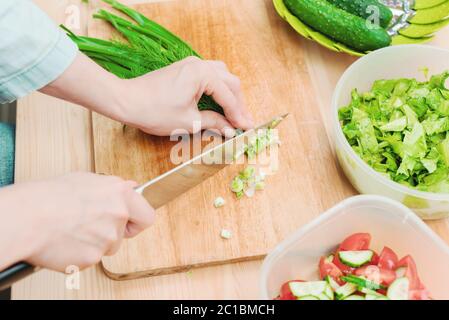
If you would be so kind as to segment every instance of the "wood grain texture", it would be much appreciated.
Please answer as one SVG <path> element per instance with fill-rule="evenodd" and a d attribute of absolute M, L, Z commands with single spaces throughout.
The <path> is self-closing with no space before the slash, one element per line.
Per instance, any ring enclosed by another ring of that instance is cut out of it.
<path fill-rule="evenodd" d="M 73 171 L 93 171 L 93 158 L 91 118 L 90 112 L 83 108 L 39 93 L 34 93 L 24 98 L 19 100 L 17 104 L 16 152 L 15 175 L 16 182 L 50 178 Z M 62 293 L 64 286 L 58 286 L 57 283 L 65 284 L 64 275 L 48 271 L 42 271 L 20 282 L 13 286 L 12 299 L 25 299 L 40 296 L 49 296 Z M 87 7 L 81 4 L 79 0 L 63 0 L 59 1 L 45 0 L 32 0 L 57 23 L 65 23 L 70 14 L 79 15 L 79 25 L 74 25 L 76 33 L 87 34 Z M 91 276 L 94 269 L 90 269 L 82 274 Z M 68 293 L 67 297 L 74 297 Z"/>
<path fill-rule="evenodd" d="M 80 273 L 81 285 L 79 290 L 68 290 L 65 286 L 66 276 L 48 271 L 43 271 L 13 286 L 13 299 L 257 299 L 260 261 L 253 261 L 199 269 L 189 273 L 181 273 L 129 281 L 116 282 L 108 279 L 98 267 Z M 90 145 L 80 137 L 77 146 L 70 146 L 69 142 L 78 119 L 74 114 L 67 118 L 70 125 L 70 130 L 60 124 L 61 120 L 55 113 L 69 114 L 63 104 L 55 104 L 46 113 L 48 100 L 30 99 L 26 108 L 19 107 L 17 143 L 17 147 L 24 150 L 17 155 L 17 178 L 21 181 L 55 175 L 72 170 L 85 170 L 94 167 L 88 156 L 78 156 L 83 151 L 89 155 L 89 148 L 82 149 L 81 145 Z M 340 75 L 351 62 L 353 58 L 343 55 L 332 53 L 312 42 L 302 39 L 282 20 L 269 12 L 273 9 L 270 3 L 266 0 L 267 13 L 270 17 L 270 23 L 276 26 L 276 37 L 283 41 L 295 41 L 295 46 L 282 49 L 287 52 L 294 51 L 299 47 L 304 50 L 305 61 L 292 56 L 291 64 L 302 63 L 302 69 L 307 70 L 312 80 L 312 90 L 306 94 L 317 98 L 317 104 L 309 107 L 312 112 L 320 110 L 319 115 L 324 127 L 328 128 L 326 117 L 333 89 Z M 39 5 L 58 22 L 62 22 L 65 16 L 65 6 L 55 6 L 55 0 L 38 0 Z M 449 242 L 449 220 L 428 222 L 430 226 L 447 242 Z M 432 44 L 449 49 L 449 27 L 438 34 Z M 91 125 L 87 116 L 82 122 L 81 128 Z M 328 208 L 335 203 L 322 203 L 321 207 Z M 335 160 L 331 159 L 322 166 L 333 165 Z M 90 5 L 95 8 L 99 2 L 90 0 Z M 150 2 L 144 1 L 126 0 L 125 3 Z M 260 29 L 258 34 L 266 33 L 266 29 Z M 48 128 L 60 128 L 53 130 L 51 135 Z M 183 6 L 183 1 L 178 1 L 179 6 Z M 50 155 L 46 150 L 54 150 Z M 341 176 L 345 184 L 345 177 Z M 286 95 L 291 93 L 285 90 Z M 70 0 L 74 3 L 80 1 Z"/>
<path fill-rule="evenodd" d="M 137 10 L 170 29 L 188 42 L 207 59 L 221 59 L 241 78 L 249 107 L 257 123 L 263 123 L 276 116 L 288 112 L 292 115 L 278 127 L 283 144 L 280 150 L 280 170 L 273 176 L 268 176 L 267 189 L 250 199 L 236 200 L 229 188 L 229 183 L 242 166 L 231 166 L 180 197 L 158 211 L 155 225 L 135 239 L 126 241 L 116 256 L 102 259 L 107 275 L 120 280 L 182 271 L 197 267 L 261 258 L 290 233 L 315 217 L 326 208 L 353 193 L 352 188 L 342 180 L 336 166 L 320 113 L 315 111 L 317 104 L 316 96 L 310 94 L 313 88 L 306 63 L 306 52 L 294 36 L 281 32 L 283 27 L 272 8 L 271 1 L 186 0 L 181 5 L 177 2 L 137 5 Z M 116 175 L 142 183 L 159 175 L 174 167 L 169 156 L 173 143 L 167 138 L 152 137 L 131 129 L 123 134 L 122 125 L 95 114 L 93 118 L 96 172 Z M 89 25 L 89 34 L 98 37 L 109 38 L 110 34 L 104 22 Z M 224 196 L 228 205 L 218 210 L 213 207 L 214 198 Z M 231 229 L 234 236 L 229 240 L 224 240 L 219 236 L 222 228 Z"/>

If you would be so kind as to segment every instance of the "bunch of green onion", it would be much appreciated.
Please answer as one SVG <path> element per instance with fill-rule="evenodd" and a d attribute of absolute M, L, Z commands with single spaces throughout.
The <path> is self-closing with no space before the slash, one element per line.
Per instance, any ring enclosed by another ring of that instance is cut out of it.
<path fill-rule="evenodd" d="M 135 78 L 152 71 L 160 69 L 190 56 L 201 57 L 190 46 L 178 37 L 160 25 L 131 8 L 124 5 L 114 0 L 102 0 L 133 20 L 128 20 L 102 9 L 92 17 L 109 22 L 126 40 L 116 40 L 108 41 L 95 38 L 76 35 L 64 26 L 61 26 L 72 40 L 76 43 L 79 49 L 105 69 L 119 77 L 125 79 Z M 212 110 L 223 114 L 223 109 L 209 96 L 203 95 L 198 104 L 199 110 Z"/>

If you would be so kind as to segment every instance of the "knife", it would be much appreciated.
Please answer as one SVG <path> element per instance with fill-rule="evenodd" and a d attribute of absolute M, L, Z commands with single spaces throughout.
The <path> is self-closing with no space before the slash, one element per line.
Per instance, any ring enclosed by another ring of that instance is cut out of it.
<path fill-rule="evenodd" d="M 245 132 L 212 148 L 171 170 L 137 188 L 136 191 L 140 194 L 151 204 L 154 209 L 158 209 L 172 200 L 214 175 L 228 165 L 234 162 L 237 154 L 243 153 L 242 149 L 248 142 L 258 131 L 266 129 L 273 129 L 278 126 L 280 122 L 289 115 L 285 114 L 270 121 L 254 129 Z"/>
<path fill-rule="evenodd" d="M 256 135 L 260 130 L 273 129 L 277 127 L 289 114 L 284 114 L 254 129 L 249 130 L 230 139 L 219 145 L 210 148 L 201 154 L 135 189 L 135 191 L 143 196 L 151 205 L 154 209 L 158 209 L 192 188 L 211 177 L 230 164 L 234 162 L 238 156 L 243 154 L 245 146 L 249 143 L 250 139 Z M 0 291 L 7 289 L 14 283 L 39 270 L 40 269 L 25 262 L 20 262 L 5 270 L 0 272 Z"/>

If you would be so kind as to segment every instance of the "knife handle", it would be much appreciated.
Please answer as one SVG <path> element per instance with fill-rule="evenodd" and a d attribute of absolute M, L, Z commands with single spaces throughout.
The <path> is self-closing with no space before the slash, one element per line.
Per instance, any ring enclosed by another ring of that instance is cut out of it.
<path fill-rule="evenodd" d="M 25 262 L 20 262 L 0 272 L 0 291 L 10 288 L 14 283 L 34 273 L 38 268 L 35 267 Z"/>

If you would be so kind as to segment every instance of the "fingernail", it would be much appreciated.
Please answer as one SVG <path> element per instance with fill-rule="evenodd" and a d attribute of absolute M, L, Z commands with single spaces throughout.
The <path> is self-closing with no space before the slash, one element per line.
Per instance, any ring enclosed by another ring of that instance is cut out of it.
<path fill-rule="evenodd" d="M 226 137 L 224 138 L 233 138 L 236 134 L 236 133 L 235 129 L 227 127 L 225 127 L 222 131 L 224 136 Z"/>

